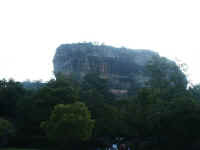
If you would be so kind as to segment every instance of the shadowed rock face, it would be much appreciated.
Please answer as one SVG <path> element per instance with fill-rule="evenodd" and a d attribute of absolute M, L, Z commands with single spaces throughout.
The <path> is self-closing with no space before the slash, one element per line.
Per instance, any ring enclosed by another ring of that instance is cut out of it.
<path fill-rule="evenodd" d="M 101 77 L 109 79 L 111 89 L 128 89 L 132 83 L 143 86 L 145 81 L 148 80 L 149 77 L 145 75 L 144 69 L 147 63 L 151 60 L 153 56 L 158 56 L 158 54 L 152 51 L 148 50 L 135 50 L 123 48 L 115 48 L 110 46 L 98 45 L 94 45 L 91 43 L 80 43 L 78 44 L 64 44 L 58 47 L 53 61 L 54 63 L 54 71 L 55 75 L 58 73 L 62 73 L 66 75 L 74 75 L 77 79 L 81 80 L 86 74 L 91 73 L 99 73 Z"/>

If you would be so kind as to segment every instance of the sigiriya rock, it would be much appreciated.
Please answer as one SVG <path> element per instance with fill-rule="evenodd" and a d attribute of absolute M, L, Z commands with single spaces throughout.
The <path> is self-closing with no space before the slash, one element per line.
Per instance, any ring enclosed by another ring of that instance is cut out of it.
<path fill-rule="evenodd" d="M 117 48 L 111 46 L 99 45 L 95 45 L 91 43 L 77 43 L 75 44 L 64 44 L 59 46 L 56 51 L 53 62 L 54 66 L 54 71 L 55 75 L 61 73 L 67 76 L 74 76 L 78 80 L 82 80 L 86 74 L 91 73 L 98 73 L 102 79 L 103 78 L 108 79 L 110 88 L 113 93 L 120 93 L 122 94 L 127 92 L 131 85 L 136 85 L 140 87 L 143 87 L 145 83 L 150 77 L 145 74 L 145 69 L 148 62 L 155 56 L 159 56 L 159 54 L 150 50 L 137 49 Z"/>

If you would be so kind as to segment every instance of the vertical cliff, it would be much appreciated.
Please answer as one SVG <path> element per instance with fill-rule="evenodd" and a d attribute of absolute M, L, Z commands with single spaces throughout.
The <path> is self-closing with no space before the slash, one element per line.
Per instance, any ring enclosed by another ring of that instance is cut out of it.
<path fill-rule="evenodd" d="M 78 80 L 82 80 L 85 75 L 89 73 L 98 73 L 103 78 L 107 78 L 109 81 L 110 87 L 115 93 L 119 90 L 125 90 L 129 88 L 133 84 L 143 86 L 145 81 L 149 78 L 145 73 L 144 69 L 147 64 L 152 58 L 154 56 L 158 56 L 158 53 L 148 50 L 136 50 L 124 48 L 115 48 L 110 46 L 100 45 L 94 45 L 91 43 L 80 43 L 76 44 L 64 44 L 58 47 L 53 61 L 54 65 L 54 71 L 55 75 L 58 73 L 62 73 L 67 76 L 71 75 L 75 76 Z M 127 91 L 121 91 L 122 93 Z"/>

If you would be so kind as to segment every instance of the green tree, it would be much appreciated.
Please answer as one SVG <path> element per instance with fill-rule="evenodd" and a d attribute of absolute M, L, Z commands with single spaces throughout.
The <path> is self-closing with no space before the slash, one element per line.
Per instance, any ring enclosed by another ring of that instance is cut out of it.
<path fill-rule="evenodd" d="M 192 97 L 196 100 L 200 101 L 200 84 L 197 84 L 189 88 L 189 92 Z"/>
<path fill-rule="evenodd" d="M 28 134 L 39 135 L 37 134 L 41 135 L 42 133 L 40 126 L 41 121 L 43 121 L 49 118 L 50 114 L 56 104 L 70 104 L 78 100 L 79 100 L 79 89 L 78 85 L 71 80 L 65 78 L 61 76 L 60 76 L 55 80 L 53 79 L 46 83 L 46 85 L 31 93 L 22 99 L 19 100 L 17 104 L 18 109 L 18 113 L 20 117 L 21 124 L 20 125 L 23 131 L 27 131 Z M 26 123 L 31 125 L 28 127 L 25 125 Z"/>
<path fill-rule="evenodd" d="M 100 74 L 96 73 L 89 73 L 91 74 L 87 74 L 84 78 L 84 80 L 81 85 L 81 90 L 80 95 L 81 93 L 81 98 L 86 104 L 91 106 L 92 105 L 107 103 L 112 103 L 112 101 L 114 98 L 114 97 L 109 90 L 108 84 L 108 80 L 104 79 L 100 77 Z"/>
<path fill-rule="evenodd" d="M 10 81 L 4 80 L 0 80 L 0 116 L 3 116 L 4 118 L 15 119 L 16 117 L 16 105 L 17 101 L 21 99 L 24 95 L 25 94 L 25 90 L 19 82 L 15 82 L 14 80 L 8 80 Z"/>
<path fill-rule="evenodd" d="M 105 104 L 100 107 L 96 108 L 94 115 L 95 115 L 96 123 L 96 127 L 95 131 L 96 136 L 103 137 L 107 137 L 116 138 L 114 137 L 119 136 L 120 131 L 123 131 L 121 130 L 120 130 L 121 116 L 119 115 L 121 115 L 117 107 L 111 105 Z"/>
<path fill-rule="evenodd" d="M 7 120 L 0 118 L 0 145 L 5 145 L 9 142 L 8 141 L 9 136 L 12 136 L 14 133 L 14 128 L 11 122 Z"/>
<path fill-rule="evenodd" d="M 156 88 L 156 89 L 162 93 L 163 100 L 164 99 L 168 99 L 173 98 L 179 96 L 181 96 L 186 93 L 186 90 L 188 83 L 186 76 L 182 70 L 181 65 L 179 66 L 174 62 L 167 59 L 163 57 L 155 56 L 149 63 L 147 66 L 146 73 L 151 77 L 147 83 L 148 87 Z"/>
<path fill-rule="evenodd" d="M 127 121 L 129 129 L 130 134 L 129 135 L 133 137 L 132 141 L 137 138 L 135 145 L 144 145 L 145 141 L 155 148 L 160 149 L 189 149 L 192 144 L 200 138 L 200 134 L 198 128 L 200 124 L 199 114 L 200 112 L 200 102 L 196 101 L 191 97 L 186 94 L 174 98 L 169 100 L 163 99 L 162 92 L 156 88 L 144 88 L 139 92 L 137 97 L 129 105 L 127 112 Z"/>
<path fill-rule="evenodd" d="M 65 104 L 59 104 L 54 107 L 54 109 L 51 114 L 49 120 L 41 123 L 41 127 L 44 128 L 47 136 L 51 141 L 61 144 L 64 147 L 66 143 L 69 145 L 76 142 L 88 140 L 92 134 L 92 131 L 94 127 L 94 120 L 91 119 L 91 115 L 84 103 L 79 102 L 75 102 L 77 103 L 63 105 Z"/>

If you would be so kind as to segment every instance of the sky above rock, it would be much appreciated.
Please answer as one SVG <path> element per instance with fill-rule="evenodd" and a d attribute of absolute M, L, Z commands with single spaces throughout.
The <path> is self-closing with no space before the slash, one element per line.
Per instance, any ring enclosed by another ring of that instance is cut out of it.
<path fill-rule="evenodd" d="M 46 81 L 53 77 L 53 66 L 52 61 L 57 47 L 62 43 L 87 42 L 97 42 L 118 47 L 122 46 L 134 49 L 150 49 L 160 53 L 160 55 L 167 57 L 174 60 L 178 59 L 187 64 L 189 79 L 194 83 L 200 82 L 200 74 L 199 69 L 200 57 L 199 53 L 200 49 L 200 21 L 199 17 L 200 11 L 200 2 L 196 0 L 111 0 L 0 0 L 0 79 L 5 78 L 12 78 L 19 81 L 23 81 L 27 79 L 34 80 L 41 80 Z"/>

